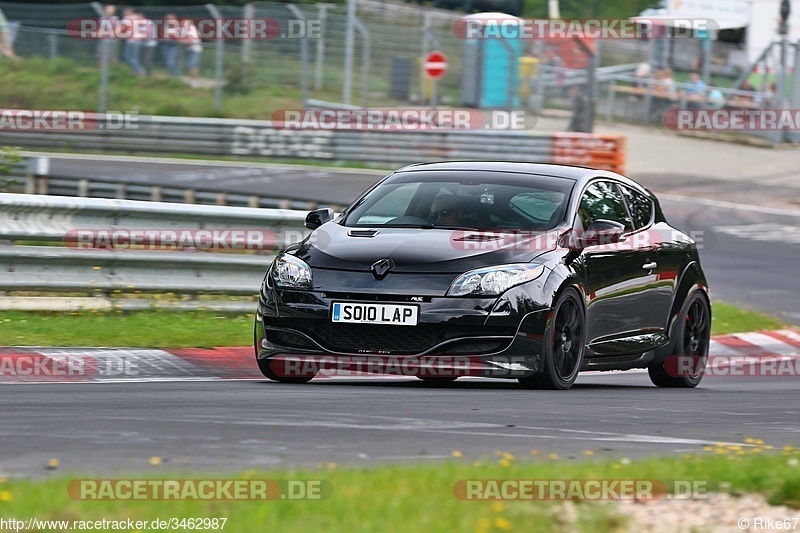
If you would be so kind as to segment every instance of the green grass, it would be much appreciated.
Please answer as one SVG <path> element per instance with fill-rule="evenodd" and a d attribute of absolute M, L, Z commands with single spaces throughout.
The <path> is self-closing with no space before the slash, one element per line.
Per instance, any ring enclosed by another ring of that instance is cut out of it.
<path fill-rule="evenodd" d="M 706 481 L 712 490 L 733 493 L 762 492 L 770 503 L 800 508 L 800 470 L 797 451 L 791 448 L 765 453 L 766 446 L 751 438 L 752 446 L 720 446 L 685 457 L 654 458 L 630 462 L 625 459 L 594 461 L 588 460 L 570 461 L 555 457 L 523 462 L 504 452 L 498 452 L 496 458 L 477 460 L 458 459 L 438 464 L 407 466 L 380 466 L 369 468 L 339 468 L 332 464 L 301 471 L 252 471 L 232 476 L 211 476 L 194 473 L 173 473 L 161 466 L 144 465 L 147 474 L 106 476 L 106 478 L 196 479 L 212 477 L 222 479 L 318 480 L 329 483 L 332 490 L 328 498 L 320 500 L 290 501 L 278 499 L 270 501 L 92 501 L 71 499 L 67 492 L 68 482 L 81 476 L 62 476 L 42 481 L 8 480 L 0 482 L 0 517 L 80 520 L 178 518 L 227 517 L 226 531 L 430 531 L 434 532 L 477 531 L 617 531 L 625 525 L 625 519 L 614 513 L 613 503 L 577 502 L 577 527 L 566 522 L 559 503 L 536 501 L 464 501 L 454 495 L 454 485 L 458 480 L 491 479 L 566 480 L 575 479 L 646 480 L 670 482 L 681 480 Z"/>
<path fill-rule="evenodd" d="M 727 303 L 715 301 L 713 302 L 712 317 L 712 334 L 718 335 L 759 330 L 780 329 L 787 325 L 778 318 L 759 312 L 747 310 Z"/>
<path fill-rule="evenodd" d="M 0 345 L 57 346 L 86 346 L 159 347 L 167 348 L 186 347 L 246 346 L 252 343 L 253 314 L 238 314 L 204 311 L 173 311 L 148 310 L 131 312 L 92 312 L 50 313 L 14 311 L 10 312 L 0 312 Z"/>
<path fill-rule="evenodd" d="M 0 312 L 0 345 L 93 346 L 150 347 L 189 347 L 248 346 L 252 341 L 253 315 L 203 311 L 146 310 L 130 312 L 104 312 L 90 311 L 63 313 L 24 312 L 20 311 Z M 712 335 L 787 327 L 780 319 L 715 301 L 713 310 Z"/>
<path fill-rule="evenodd" d="M 225 71 L 227 84 L 223 90 L 222 109 L 215 109 L 214 87 L 193 88 L 181 79 L 171 78 L 164 71 L 156 70 L 152 78 L 134 76 L 125 64 L 110 68 L 106 109 L 151 115 L 202 117 L 219 117 L 269 120 L 275 111 L 302 108 L 302 97 L 297 59 L 280 55 L 272 58 L 269 69 L 260 68 L 254 71 L 251 82 L 241 85 L 235 64 Z M 99 70 L 95 64 L 63 58 L 53 62 L 41 57 L 33 57 L 17 62 L 4 62 L 0 74 L 0 85 L 3 89 L 0 99 L 0 107 L 25 109 L 96 110 L 98 105 L 100 80 Z M 329 80 L 322 90 L 309 92 L 311 98 L 333 101 L 341 100 L 341 84 Z M 394 101 L 381 95 L 386 91 L 375 91 L 370 94 L 370 106 L 389 105 Z M 213 77 L 213 67 L 200 70 L 205 78 Z M 332 64 L 326 67 L 330 70 L 341 70 Z M 353 96 L 357 100 L 361 97 L 357 89 Z M 380 73 L 375 72 L 373 78 L 380 79 Z"/>

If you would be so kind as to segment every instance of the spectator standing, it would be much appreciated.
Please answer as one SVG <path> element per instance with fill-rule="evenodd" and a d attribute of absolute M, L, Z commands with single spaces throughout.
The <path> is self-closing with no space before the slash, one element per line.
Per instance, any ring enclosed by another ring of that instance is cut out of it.
<path fill-rule="evenodd" d="M 145 73 L 149 78 L 152 74 L 154 59 L 155 49 L 158 43 L 156 27 L 152 20 L 145 17 L 143 13 L 139 12 L 138 15 L 144 28 L 146 37 L 144 38 L 142 52 L 142 60 Z"/>
<path fill-rule="evenodd" d="M 712 109 L 722 109 L 725 104 L 725 97 L 719 88 L 712 84 L 709 84 L 709 90 L 707 98 L 707 102 Z"/>
<path fill-rule="evenodd" d="M 755 98 L 755 103 L 763 108 L 771 108 L 776 105 L 777 95 L 777 83 L 773 81 L 768 84 L 765 89 L 763 93 L 758 93 Z"/>
<path fill-rule="evenodd" d="M 651 74 L 651 67 L 649 63 L 643 62 L 638 65 L 635 72 L 635 76 L 637 79 L 635 86 L 638 88 L 646 88 Z"/>
<path fill-rule="evenodd" d="M 574 132 L 578 132 L 591 133 L 591 126 L 593 121 L 591 105 L 591 99 L 588 94 L 588 88 L 583 88 L 577 85 L 570 88 L 569 93 L 573 100 L 573 113 L 567 131 Z"/>
<path fill-rule="evenodd" d="M 663 68 L 657 72 L 657 80 L 654 86 L 654 92 L 656 96 L 664 99 L 673 100 L 675 99 L 676 93 L 675 83 L 670 68 Z"/>
<path fill-rule="evenodd" d="M 116 38 L 101 38 L 98 44 L 98 56 L 100 64 L 100 68 L 102 68 L 103 56 L 106 53 L 109 66 L 116 66 L 118 59 L 118 46 Z M 119 26 L 120 20 L 116 13 L 116 6 L 110 4 L 105 6 L 104 10 L 104 14 L 98 21 L 100 28 L 105 32 L 107 30 L 115 35 Z"/>
<path fill-rule="evenodd" d="M 126 41 L 124 47 L 123 56 L 125 61 L 132 69 L 137 76 L 144 75 L 144 70 L 141 65 L 140 60 L 142 43 L 144 39 L 144 33 L 143 20 L 136 12 L 129 8 L 124 11 L 124 17 L 120 23 L 121 31 L 129 36 Z"/>
<path fill-rule="evenodd" d="M 744 102 L 748 102 L 753 103 L 756 89 L 752 84 L 749 79 L 745 79 L 739 88 L 740 91 L 745 91 L 751 94 L 742 95 L 738 95 L 737 99 Z"/>
<path fill-rule="evenodd" d="M 187 65 L 189 72 L 189 76 L 193 87 L 198 77 L 200 57 L 203 49 L 201 40 L 196 25 L 189 19 L 184 19 L 181 28 L 180 43 L 185 46 Z"/>
<path fill-rule="evenodd" d="M 170 13 L 164 17 L 163 34 L 161 37 L 161 46 L 162 54 L 170 75 L 176 77 L 180 75 L 178 64 L 178 50 L 180 34 L 180 24 L 177 18 L 174 14 Z"/>
<path fill-rule="evenodd" d="M 11 37 L 11 31 L 10 26 L 1 9 L 0 12 L 0 56 L 4 56 L 12 59 L 16 59 L 16 55 L 14 54 Z"/>
<path fill-rule="evenodd" d="M 700 79 L 697 72 L 692 72 L 690 76 L 690 80 L 685 89 L 684 93 L 687 98 L 687 107 L 690 109 L 699 109 L 704 99 L 707 88 L 705 82 Z"/>

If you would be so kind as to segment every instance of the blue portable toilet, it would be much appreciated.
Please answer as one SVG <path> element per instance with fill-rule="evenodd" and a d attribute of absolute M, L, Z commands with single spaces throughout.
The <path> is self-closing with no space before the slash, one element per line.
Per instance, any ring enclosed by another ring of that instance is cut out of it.
<path fill-rule="evenodd" d="M 500 108 L 519 107 L 519 61 L 523 49 L 524 23 L 523 19 L 502 13 L 479 13 L 462 17 L 457 24 L 461 25 L 462 31 L 469 32 L 462 36 L 464 43 L 462 78 L 462 105 L 481 108 Z M 478 34 L 483 37 L 469 37 Z"/>

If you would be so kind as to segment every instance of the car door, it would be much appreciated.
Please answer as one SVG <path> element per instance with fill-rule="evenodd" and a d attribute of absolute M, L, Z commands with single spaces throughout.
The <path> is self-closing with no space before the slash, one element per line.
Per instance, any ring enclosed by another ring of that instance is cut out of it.
<path fill-rule="evenodd" d="M 586 295 L 588 344 L 593 355 L 612 355 L 650 350 L 642 336 L 655 317 L 648 291 L 656 276 L 649 267 L 657 263 L 655 248 L 644 239 L 634 239 L 635 229 L 621 192 L 616 183 L 609 180 L 597 180 L 588 185 L 581 197 L 577 225 L 585 231 L 595 220 L 602 219 L 618 222 L 625 226 L 626 232 L 622 241 L 617 243 L 588 246 L 581 253 L 584 272 L 584 287 Z"/>
<path fill-rule="evenodd" d="M 644 329 L 655 333 L 666 332 L 666 325 L 671 307 L 678 275 L 680 256 L 675 246 L 671 244 L 672 236 L 666 224 L 654 225 L 655 212 L 652 198 L 625 184 L 618 184 L 632 219 L 634 230 L 630 237 L 634 241 L 640 241 L 639 248 L 643 248 L 648 245 L 648 250 L 655 252 L 655 257 L 646 257 L 651 265 L 655 263 L 648 276 L 648 286 L 646 290 L 647 312 L 642 315 Z"/>

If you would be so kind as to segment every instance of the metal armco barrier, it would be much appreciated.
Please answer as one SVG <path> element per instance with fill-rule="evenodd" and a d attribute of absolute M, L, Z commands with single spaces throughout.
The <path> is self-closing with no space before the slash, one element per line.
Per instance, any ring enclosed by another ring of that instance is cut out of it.
<path fill-rule="evenodd" d="M 13 194 L 0 194 L 0 291 L 74 292 L 103 294 L 145 292 L 173 292 L 179 294 L 223 293 L 230 295 L 255 295 L 275 249 L 303 238 L 308 233 L 303 224 L 306 213 L 298 211 L 218 206 L 206 206 L 118 200 Z M 171 235 L 199 235 L 203 231 L 207 243 L 212 243 L 212 236 L 227 237 L 237 230 L 239 235 L 264 235 L 257 250 L 249 250 L 245 240 L 241 240 L 243 251 L 229 249 L 224 246 L 210 246 L 208 250 L 169 251 L 152 249 L 136 243 L 118 248 L 81 247 L 70 239 L 81 233 L 102 232 L 106 235 L 160 232 Z M 51 245 L 30 245 L 30 241 Z"/>
<path fill-rule="evenodd" d="M 482 159 L 540 162 L 553 162 L 590 166 L 621 172 L 625 170 L 625 138 L 620 136 L 569 133 L 539 134 L 525 131 L 489 130 L 384 131 L 366 130 L 298 130 L 277 128 L 269 121 L 152 116 L 138 116 L 137 121 L 127 127 L 107 128 L 101 116 L 95 129 L 68 131 L 0 131 L 0 143 L 30 149 L 65 149 L 96 152 L 100 151 L 155 154 L 164 153 L 197 154 L 211 156 L 270 157 L 350 162 L 395 166 L 439 160 Z"/>

